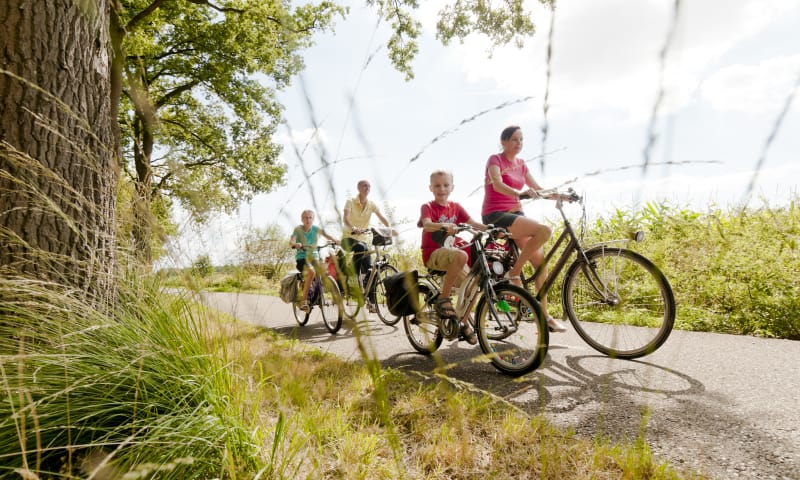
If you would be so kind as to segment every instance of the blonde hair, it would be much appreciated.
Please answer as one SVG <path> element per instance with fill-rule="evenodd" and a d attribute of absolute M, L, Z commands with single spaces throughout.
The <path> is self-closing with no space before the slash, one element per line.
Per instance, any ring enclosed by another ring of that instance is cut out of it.
<path fill-rule="evenodd" d="M 301 218 L 307 214 L 310 214 L 312 217 L 312 219 L 315 215 L 313 211 L 308 209 L 307 210 L 303 210 L 301 213 Z"/>
<path fill-rule="evenodd" d="M 432 185 L 433 181 L 433 177 L 441 175 L 445 175 L 449 176 L 451 184 L 454 180 L 453 175 L 451 171 L 444 169 L 436 169 L 430 174 L 429 181 Z"/>

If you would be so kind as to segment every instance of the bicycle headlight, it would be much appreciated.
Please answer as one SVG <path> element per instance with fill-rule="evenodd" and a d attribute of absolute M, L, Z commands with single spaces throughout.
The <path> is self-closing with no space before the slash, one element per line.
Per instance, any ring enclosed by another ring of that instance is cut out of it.
<path fill-rule="evenodd" d="M 639 230 L 632 232 L 631 237 L 634 241 L 638 242 L 642 242 L 644 240 L 645 236 L 644 232 L 640 230 Z"/>
<path fill-rule="evenodd" d="M 497 275 L 502 275 L 505 271 L 505 269 L 501 261 L 493 261 L 491 264 L 492 271 Z"/>

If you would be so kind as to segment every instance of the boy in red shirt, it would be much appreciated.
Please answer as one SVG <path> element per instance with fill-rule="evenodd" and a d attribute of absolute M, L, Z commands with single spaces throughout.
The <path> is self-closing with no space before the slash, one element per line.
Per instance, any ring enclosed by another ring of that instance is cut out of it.
<path fill-rule="evenodd" d="M 434 200 L 421 206 L 421 214 L 417 226 L 422 228 L 422 256 L 425 266 L 430 270 L 445 271 L 441 293 L 435 302 L 435 308 L 440 316 L 453 318 L 457 316 L 451 300 L 451 292 L 453 287 L 461 283 L 469 272 L 467 265 L 468 255 L 466 251 L 455 246 L 447 247 L 435 239 L 433 233 L 440 232 L 450 235 L 455 235 L 458 223 L 466 223 L 480 230 L 486 230 L 486 226 L 472 219 L 462 206 L 455 202 L 449 201 L 449 197 L 454 188 L 452 172 L 444 170 L 436 170 L 430 174 L 430 190 L 434 196 Z M 461 336 L 474 345 L 478 340 L 465 315 L 461 320 Z"/>

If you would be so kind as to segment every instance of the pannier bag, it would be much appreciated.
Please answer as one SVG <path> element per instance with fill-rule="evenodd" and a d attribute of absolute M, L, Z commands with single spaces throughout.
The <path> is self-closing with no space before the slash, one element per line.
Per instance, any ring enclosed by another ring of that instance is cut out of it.
<path fill-rule="evenodd" d="M 292 303 L 296 300 L 298 287 L 297 286 L 297 274 L 300 273 L 296 270 L 291 270 L 281 279 L 279 297 L 286 303 Z"/>
<path fill-rule="evenodd" d="M 389 310 L 393 315 L 398 316 L 415 315 L 419 310 L 418 281 L 418 272 L 415 270 L 407 272 L 403 272 L 390 276 L 383 280 L 386 291 L 386 296 L 387 306 Z"/>

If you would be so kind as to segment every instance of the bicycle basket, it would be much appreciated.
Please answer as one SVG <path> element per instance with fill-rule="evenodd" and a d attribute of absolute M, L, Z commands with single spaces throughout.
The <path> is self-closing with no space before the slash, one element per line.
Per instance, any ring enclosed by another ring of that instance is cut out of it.
<path fill-rule="evenodd" d="M 417 291 L 418 279 L 418 272 L 415 270 L 407 272 L 403 272 L 390 276 L 383 280 L 386 291 L 386 301 L 389 311 L 396 316 L 415 315 L 419 310 L 419 304 Z"/>

